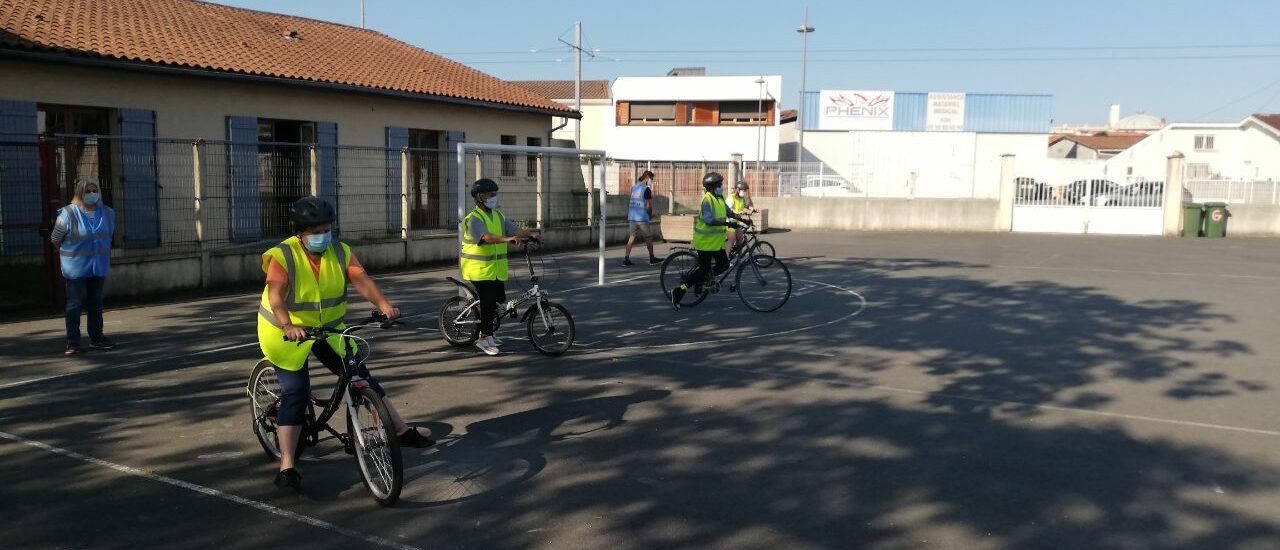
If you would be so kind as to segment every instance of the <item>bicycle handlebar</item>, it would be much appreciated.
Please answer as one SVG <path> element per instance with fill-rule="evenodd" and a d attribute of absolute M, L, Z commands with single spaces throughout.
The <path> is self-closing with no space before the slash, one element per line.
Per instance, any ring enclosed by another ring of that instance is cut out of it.
<path fill-rule="evenodd" d="M 385 315 L 375 310 L 371 315 L 369 321 L 360 324 L 352 325 L 340 330 L 332 327 L 309 327 L 303 328 L 305 335 L 304 341 L 309 340 L 317 340 L 329 335 L 341 335 L 345 336 L 365 328 L 376 327 L 386 329 L 398 324 L 403 324 L 403 322 L 398 320 L 391 320 Z M 283 338 L 288 341 L 287 335 Z"/>

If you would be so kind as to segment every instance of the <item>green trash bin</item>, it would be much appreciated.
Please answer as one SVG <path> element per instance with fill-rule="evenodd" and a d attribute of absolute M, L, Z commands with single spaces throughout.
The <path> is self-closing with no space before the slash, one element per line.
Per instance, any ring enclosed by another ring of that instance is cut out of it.
<path fill-rule="evenodd" d="M 1206 203 L 1204 213 L 1204 236 L 1212 238 L 1221 238 L 1226 236 L 1227 222 L 1230 214 L 1225 203 Z"/>
<path fill-rule="evenodd" d="M 1192 238 L 1199 237 L 1203 235 L 1204 213 L 1204 205 L 1196 203 L 1184 203 L 1184 216 L 1182 236 Z"/>

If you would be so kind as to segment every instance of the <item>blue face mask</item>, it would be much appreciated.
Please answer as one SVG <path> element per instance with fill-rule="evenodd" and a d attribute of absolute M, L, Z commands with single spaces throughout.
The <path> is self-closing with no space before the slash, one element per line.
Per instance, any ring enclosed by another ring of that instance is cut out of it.
<path fill-rule="evenodd" d="M 714 194 L 717 196 L 723 196 L 723 189 L 722 187 L 718 187 L 714 189 Z"/>
<path fill-rule="evenodd" d="M 328 248 L 332 241 L 332 232 L 327 232 L 322 234 L 311 234 L 306 236 L 305 245 L 308 250 L 314 253 L 319 254 L 324 252 Z"/>
<path fill-rule="evenodd" d="M 86 192 L 83 196 L 83 200 L 85 204 L 91 206 L 95 205 L 99 203 L 101 197 L 100 193 L 96 192 Z"/>

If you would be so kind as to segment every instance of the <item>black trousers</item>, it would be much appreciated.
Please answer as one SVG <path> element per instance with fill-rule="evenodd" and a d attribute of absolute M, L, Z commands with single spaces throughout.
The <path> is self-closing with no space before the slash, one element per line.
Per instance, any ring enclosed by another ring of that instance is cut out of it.
<path fill-rule="evenodd" d="M 506 301 L 504 280 L 488 280 L 486 281 L 468 281 L 475 286 L 480 304 L 480 320 L 479 331 L 482 336 L 492 335 L 494 330 L 494 323 L 497 313 L 498 305 Z"/>
<path fill-rule="evenodd" d="M 299 371 L 289 371 L 275 366 L 274 369 L 281 388 L 281 399 L 277 422 L 281 426 L 299 426 L 303 424 L 306 405 L 310 398 L 310 379 L 308 371 L 308 364 L 304 364 Z M 329 371 L 338 376 L 344 372 L 343 357 L 324 340 L 313 343 L 312 353 Z M 371 375 L 365 365 L 361 365 L 357 372 L 379 396 L 385 397 L 386 393 L 375 378 Z"/>
<path fill-rule="evenodd" d="M 711 271 L 711 266 L 713 259 L 715 264 L 714 271 L 714 275 L 719 275 L 728 269 L 728 257 L 724 248 L 712 251 L 695 250 L 697 256 L 698 264 L 696 268 L 685 275 L 682 279 L 682 284 L 691 287 L 696 284 L 700 284 L 706 281 L 708 272 Z"/>

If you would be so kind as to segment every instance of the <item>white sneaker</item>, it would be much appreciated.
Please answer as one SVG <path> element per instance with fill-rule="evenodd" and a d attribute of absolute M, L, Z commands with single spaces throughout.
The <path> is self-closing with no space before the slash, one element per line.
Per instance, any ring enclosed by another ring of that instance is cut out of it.
<path fill-rule="evenodd" d="M 498 337 L 495 335 L 491 335 L 487 338 L 496 346 L 500 346 L 503 344 L 503 340 Z"/>
<path fill-rule="evenodd" d="M 495 356 L 499 355 L 500 351 L 497 344 L 493 343 L 491 337 L 478 338 L 475 345 L 486 354 L 491 356 Z"/>

